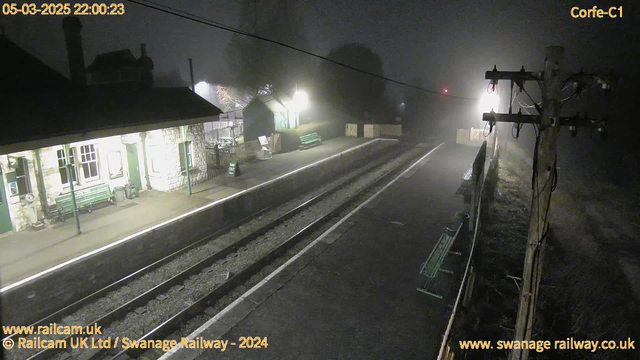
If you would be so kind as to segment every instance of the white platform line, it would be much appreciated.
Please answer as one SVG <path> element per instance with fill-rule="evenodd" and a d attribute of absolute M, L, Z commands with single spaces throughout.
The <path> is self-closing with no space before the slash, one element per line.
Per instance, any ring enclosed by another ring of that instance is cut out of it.
<path fill-rule="evenodd" d="M 353 215 L 383 192 L 400 178 L 410 171 L 419 164 L 423 165 L 427 162 L 420 164 L 425 159 L 444 144 L 443 142 L 430 151 L 398 175 L 381 189 L 366 200 L 313 241 L 299 252 L 246 292 L 193 332 L 186 337 L 190 340 L 193 340 L 217 321 L 247 298 L 250 295 L 261 287 L 292 263 L 299 258 L 317 243 L 322 240 Z M 180 349 L 182 345 L 178 345 L 168 351 L 159 358 L 159 360 L 166 360 Z"/>
<path fill-rule="evenodd" d="M 391 139 L 377 138 L 346 150 L 342 152 L 301 167 L 288 173 L 254 186 L 248 189 L 242 190 L 227 197 L 207 204 L 203 206 L 177 216 L 173 218 L 140 231 L 109 244 L 69 260 L 9 285 L 0 289 L 0 293 L 5 292 L 34 280 L 47 274 L 62 268 L 86 258 L 128 241 L 139 236 L 176 221 L 214 206 L 246 193 L 254 191 L 269 184 L 290 176 L 307 168 L 316 166 L 322 163 L 370 144 L 377 141 L 397 141 L 397 139 Z"/>

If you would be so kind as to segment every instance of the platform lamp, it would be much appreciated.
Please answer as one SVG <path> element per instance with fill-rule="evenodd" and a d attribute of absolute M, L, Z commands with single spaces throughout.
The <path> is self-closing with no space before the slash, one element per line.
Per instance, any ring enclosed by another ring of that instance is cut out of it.
<path fill-rule="evenodd" d="M 189 150 L 188 131 L 189 125 L 180 126 L 184 146 L 183 146 L 185 169 L 186 174 L 187 190 L 189 196 L 193 195 L 192 194 L 190 178 L 190 173 L 189 153 L 188 148 Z"/>
<path fill-rule="evenodd" d="M 308 106 L 309 100 L 308 96 L 306 92 L 302 90 L 298 90 L 297 83 L 295 89 L 293 100 L 293 104 L 295 109 L 296 117 L 296 129 L 299 125 L 299 115 L 300 111 L 305 110 Z"/>

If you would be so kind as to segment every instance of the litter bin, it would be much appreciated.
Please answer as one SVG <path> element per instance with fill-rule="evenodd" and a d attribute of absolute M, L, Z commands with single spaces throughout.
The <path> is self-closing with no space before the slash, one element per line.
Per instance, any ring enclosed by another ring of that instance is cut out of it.
<path fill-rule="evenodd" d="M 125 197 L 125 190 L 123 186 L 115 186 L 114 189 L 115 201 L 118 203 L 123 201 Z"/>

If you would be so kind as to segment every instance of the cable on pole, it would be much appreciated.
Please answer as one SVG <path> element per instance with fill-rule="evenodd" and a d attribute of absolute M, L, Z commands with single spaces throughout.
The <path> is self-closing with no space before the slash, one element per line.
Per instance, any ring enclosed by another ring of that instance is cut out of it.
<path fill-rule="evenodd" d="M 187 12 L 167 7 L 167 6 L 154 3 L 151 5 L 149 1 L 143 0 L 126 0 L 132 3 L 172 15 L 226 31 L 249 37 L 281 46 L 341 66 L 349 69 L 358 72 L 381 79 L 386 81 L 422 91 L 430 94 L 464 100 L 468 100 L 477 101 L 477 98 L 472 98 L 447 94 L 417 86 L 364 70 L 333 60 L 306 50 L 301 49 L 285 43 L 260 36 L 242 31 Z"/>

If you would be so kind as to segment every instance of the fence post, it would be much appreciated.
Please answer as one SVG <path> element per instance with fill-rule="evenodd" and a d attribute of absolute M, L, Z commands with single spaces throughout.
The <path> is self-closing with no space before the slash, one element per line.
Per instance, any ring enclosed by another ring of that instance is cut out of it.
<path fill-rule="evenodd" d="M 478 206 L 481 195 L 483 177 L 484 165 L 486 159 L 486 155 L 487 143 L 485 139 L 482 144 L 480 149 L 473 163 L 472 178 L 473 190 L 472 190 L 471 213 L 469 224 L 469 231 L 474 231 L 475 221 L 477 216 Z"/>
<path fill-rule="evenodd" d="M 475 278 L 476 276 L 474 266 L 473 268 L 473 264 L 470 268 L 469 275 L 465 289 L 465 292 L 463 300 L 463 305 L 466 309 L 470 304 L 471 300 L 474 286 Z"/>
<path fill-rule="evenodd" d="M 220 166 L 220 153 L 219 149 L 218 144 L 215 144 L 214 148 L 215 160 L 215 166 L 217 170 Z"/>

